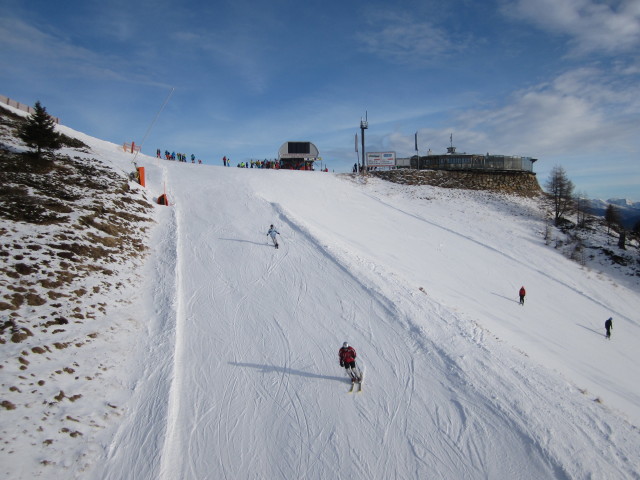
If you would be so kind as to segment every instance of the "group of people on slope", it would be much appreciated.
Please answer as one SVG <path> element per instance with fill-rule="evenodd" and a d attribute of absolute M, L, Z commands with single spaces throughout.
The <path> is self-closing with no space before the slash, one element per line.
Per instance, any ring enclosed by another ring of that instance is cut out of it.
<path fill-rule="evenodd" d="M 171 160 L 175 161 L 176 159 L 180 162 L 187 163 L 187 155 L 183 153 L 170 152 L 165 149 L 164 156 L 165 160 Z M 194 154 L 191 154 L 190 159 L 191 157 L 191 163 L 196 164 L 196 158 Z M 162 158 L 160 149 L 157 149 L 156 154 L 157 158 Z M 198 159 L 197 162 L 198 164 L 202 164 L 202 160 Z"/>
<path fill-rule="evenodd" d="M 237 164 L 237 168 L 247 168 L 270 169 L 279 169 L 281 164 L 277 161 L 264 159 L 266 160 L 252 160 L 248 162 L 241 162 Z M 225 156 L 222 158 L 223 166 L 227 167 L 231 166 L 231 160 Z"/>

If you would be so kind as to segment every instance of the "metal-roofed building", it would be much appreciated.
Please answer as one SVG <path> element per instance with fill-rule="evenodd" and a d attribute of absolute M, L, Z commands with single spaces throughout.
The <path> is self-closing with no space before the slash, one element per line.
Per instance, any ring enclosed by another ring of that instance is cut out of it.
<path fill-rule="evenodd" d="M 304 141 L 291 141 L 283 143 L 278 152 L 278 157 L 281 169 L 302 170 L 313 170 L 313 164 L 319 157 L 319 153 L 318 149 L 313 143 Z"/>

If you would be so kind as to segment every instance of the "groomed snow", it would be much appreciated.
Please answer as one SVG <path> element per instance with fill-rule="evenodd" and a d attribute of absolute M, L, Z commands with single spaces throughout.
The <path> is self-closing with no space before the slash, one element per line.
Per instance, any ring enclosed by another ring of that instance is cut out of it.
<path fill-rule="evenodd" d="M 82 468 L 64 462 L 64 452 L 51 459 L 70 477 L 104 479 L 274 479 L 305 478 L 445 479 L 640 478 L 640 371 L 638 282 L 582 268 L 543 242 L 544 220 L 534 201 L 483 193 L 396 185 L 377 180 L 327 173 L 243 169 L 169 162 L 139 155 L 136 161 L 146 169 L 147 190 L 152 197 L 167 192 L 171 207 L 156 206 L 151 249 L 128 314 L 135 319 L 134 340 L 110 336 L 111 348 L 122 356 L 120 376 L 127 379 L 104 396 L 118 395 L 125 402 L 118 420 L 108 420 L 105 428 L 68 441 L 76 450 L 78 441 L 89 444 Z M 347 394 L 349 386 L 336 353 L 344 340 L 354 345 L 365 374 L 364 392 Z M 125 172 L 131 169 L 130 156 L 111 144 L 82 136 L 101 160 Z M 22 448 L 22 478 L 30 478 L 28 465 L 38 463 L 40 445 Z M 280 232 L 280 249 L 274 249 L 265 233 L 272 222 Z M 604 339 L 604 319 L 614 317 L 613 339 Z M 516 293 L 522 284 L 527 288 L 526 305 L 519 306 Z M 37 467 L 44 478 L 58 466 Z"/>
<path fill-rule="evenodd" d="M 160 237 L 167 248 L 153 257 L 160 271 L 174 270 L 172 303 L 165 308 L 175 313 L 175 347 L 166 421 L 151 428 L 162 448 L 143 455 L 159 461 L 140 464 L 131 453 L 133 445 L 124 442 L 113 451 L 104 478 L 121 478 L 121 472 L 135 472 L 137 478 L 420 478 L 633 478 L 638 473 L 638 432 L 629 423 L 639 422 L 637 325 L 632 316 L 640 307 L 637 293 L 606 278 L 584 270 L 542 242 L 542 222 L 532 202 L 496 198 L 490 195 L 407 187 L 328 174 L 210 167 L 152 161 L 148 167 L 151 189 L 166 190 L 173 205 L 163 212 Z M 367 377 L 364 393 L 347 395 L 348 384 L 337 364 L 337 349 L 345 339 L 357 348 Z M 265 231 L 272 222 L 280 232 L 280 250 L 271 247 Z M 610 315 L 615 317 L 614 340 L 603 339 L 603 322 Z M 129 428 L 134 432 L 152 412 L 137 408 Z M 529 289 L 525 307 L 517 304 L 516 292 L 522 283 Z M 149 384 L 149 396 L 157 395 L 157 384 Z M 154 301 L 166 304 L 166 291 Z M 164 369 L 167 358 L 153 360 Z"/>

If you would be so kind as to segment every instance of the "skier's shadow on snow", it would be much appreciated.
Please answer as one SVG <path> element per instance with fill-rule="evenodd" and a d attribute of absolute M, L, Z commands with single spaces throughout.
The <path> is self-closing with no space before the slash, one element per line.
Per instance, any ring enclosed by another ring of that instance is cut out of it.
<path fill-rule="evenodd" d="M 229 238 L 219 238 L 219 240 L 226 241 L 238 242 L 243 243 L 248 243 L 261 246 L 268 246 L 273 247 L 273 245 L 268 243 L 263 243 L 246 240 Z"/>
<path fill-rule="evenodd" d="M 282 373 L 301 376 L 309 378 L 314 378 L 328 380 L 333 380 L 342 382 L 346 382 L 346 377 L 340 377 L 321 375 L 313 373 L 296 370 L 284 367 L 280 367 L 271 365 L 265 365 L 249 363 L 229 362 L 230 365 L 241 367 L 256 369 L 266 374 L 273 373 Z"/>
<path fill-rule="evenodd" d="M 494 292 L 492 292 L 492 294 L 502 298 L 519 304 L 520 303 L 519 300 L 514 299 Z"/>
<path fill-rule="evenodd" d="M 581 327 L 585 329 L 595 333 L 600 336 L 606 336 L 600 331 L 598 331 L 586 326 L 579 324 L 576 323 L 576 325 Z"/>

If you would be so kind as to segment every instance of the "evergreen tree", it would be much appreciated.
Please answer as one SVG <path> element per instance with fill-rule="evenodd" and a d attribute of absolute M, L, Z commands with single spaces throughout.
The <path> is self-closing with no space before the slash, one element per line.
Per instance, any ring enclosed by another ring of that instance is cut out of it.
<path fill-rule="evenodd" d="M 571 213 L 574 209 L 575 203 L 573 195 L 574 184 L 568 178 L 564 169 L 560 166 L 556 166 L 552 170 L 549 178 L 546 184 L 550 201 L 554 214 L 554 221 L 557 226 L 564 216 Z"/>
<path fill-rule="evenodd" d="M 35 111 L 29 116 L 24 124 L 19 129 L 18 135 L 30 148 L 35 149 L 36 158 L 40 159 L 43 151 L 53 151 L 61 148 L 61 137 L 55 130 L 55 122 L 51 116 L 46 112 L 46 108 L 41 106 L 38 100 L 34 107 Z"/>

